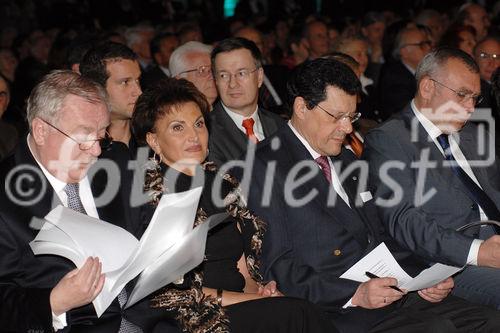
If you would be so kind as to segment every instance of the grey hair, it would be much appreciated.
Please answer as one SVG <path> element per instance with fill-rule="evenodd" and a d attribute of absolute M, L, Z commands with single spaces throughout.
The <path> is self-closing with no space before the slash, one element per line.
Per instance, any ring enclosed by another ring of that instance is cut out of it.
<path fill-rule="evenodd" d="M 418 65 L 416 69 L 415 75 L 417 82 L 417 87 L 423 77 L 436 77 L 436 76 L 449 59 L 455 59 L 461 61 L 472 73 L 479 73 L 479 67 L 471 56 L 465 52 L 459 49 L 447 47 L 441 47 L 432 51 L 425 56 Z"/>
<path fill-rule="evenodd" d="M 154 32 L 154 28 L 152 26 L 145 24 L 140 24 L 133 27 L 129 28 L 125 31 L 124 35 L 127 45 L 129 48 L 133 48 L 133 44 L 134 45 L 143 38 L 142 32 Z"/>
<path fill-rule="evenodd" d="M 171 72 L 171 76 L 174 77 L 185 70 L 189 70 L 189 66 L 186 61 L 187 55 L 195 53 L 205 53 L 210 56 L 213 48 L 212 46 L 195 41 L 191 41 L 186 43 L 175 49 L 171 55 L 169 62 L 169 71 Z"/>
<path fill-rule="evenodd" d="M 417 29 L 413 27 L 409 28 L 405 28 L 401 29 L 396 35 L 392 52 L 392 55 L 394 59 L 399 60 L 401 59 L 400 54 L 400 49 L 402 48 L 403 44 L 403 35 L 410 30 L 412 30 Z"/>
<path fill-rule="evenodd" d="M 109 112 L 110 110 L 106 91 L 100 84 L 69 70 L 55 70 L 46 75 L 35 87 L 32 91 L 27 102 L 27 118 L 31 130 L 32 121 L 37 117 L 52 123 L 57 123 L 61 108 L 65 99 L 69 95 L 75 95 L 80 97 L 91 103 L 98 104 L 104 104 Z"/>

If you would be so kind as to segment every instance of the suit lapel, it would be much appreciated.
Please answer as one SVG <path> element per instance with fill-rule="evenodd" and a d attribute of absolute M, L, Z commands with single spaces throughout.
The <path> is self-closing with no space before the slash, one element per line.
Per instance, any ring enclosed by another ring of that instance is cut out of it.
<path fill-rule="evenodd" d="M 274 119 L 269 116 L 264 110 L 259 107 L 258 110 L 258 115 L 260 119 L 263 129 L 265 138 L 266 138 L 270 136 L 277 131 L 277 125 Z"/>
<path fill-rule="evenodd" d="M 451 186 L 467 195 L 467 191 L 463 187 L 459 180 L 455 175 L 450 167 L 444 167 L 446 160 L 441 152 L 434 142 L 429 136 L 426 130 L 418 120 L 409 105 L 402 113 L 403 118 L 409 134 L 411 142 L 416 147 L 415 155 L 413 158 L 414 161 L 420 161 L 425 154 L 429 154 L 427 156 L 428 161 L 437 163 L 436 167 L 427 169 L 428 175 L 431 175 L 439 180 L 443 184 L 451 185 Z"/>
<path fill-rule="evenodd" d="M 214 124 L 217 129 L 216 133 L 211 133 L 211 135 L 216 135 L 220 140 L 218 141 L 225 141 L 226 145 L 230 146 L 232 151 L 236 151 L 240 152 L 246 150 L 248 140 L 244 133 L 239 129 L 223 108 L 221 102 L 217 103 L 212 112 L 214 113 L 215 117 L 216 124 Z M 241 154 L 237 154 L 238 157 Z"/>
<path fill-rule="evenodd" d="M 297 188 L 294 192 L 296 198 L 304 197 L 313 190 L 318 191 L 311 203 L 326 214 L 334 221 L 339 224 L 349 232 L 354 239 L 359 243 L 362 248 L 366 248 L 367 242 L 366 229 L 356 210 L 351 209 L 335 191 L 333 187 L 328 182 L 310 154 L 288 126 L 284 126 L 283 133 L 284 142 L 282 144 L 287 151 L 287 161 L 284 169 L 289 171 L 300 161 L 310 161 L 310 168 L 302 167 L 302 174 L 308 173 L 311 169 L 317 173 L 307 182 L 303 185 Z M 301 176 L 300 171 L 297 177 Z"/>

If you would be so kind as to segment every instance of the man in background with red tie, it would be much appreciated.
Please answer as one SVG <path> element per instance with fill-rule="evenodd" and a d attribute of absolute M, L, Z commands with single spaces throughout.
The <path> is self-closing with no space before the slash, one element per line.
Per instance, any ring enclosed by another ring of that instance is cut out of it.
<path fill-rule="evenodd" d="M 500 328 L 500 312 L 470 303 L 449 295 L 454 281 L 449 278 L 430 288 L 410 293 L 394 290 L 396 279 L 382 276 L 362 283 L 341 278 L 342 274 L 383 240 L 398 259 L 397 245 L 390 241 L 381 227 L 371 195 L 363 185 L 363 161 L 358 161 L 352 152 L 343 147 L 344 138 L 352 131 L 352 123 L 359 118 L 356 107 L 360 84 L 354 72 L 345 64 L 329 59 L 317 59 L 300 65 L 293 71 L 288 86 L 289 100 L 294 102 L 291 121 L 257 147 L 253 164 L 245 166 L 245 171 L 251 170 L 251 178 L 240 177 L 243 190 L 248 192 L 248 207 L 266 222 L 260 261 L 261 272 L 265 280 L 275 280 L 285 296 L 305 298 L 321 306 L 340 332 L 444 332 L 469 331 L 473 328 L 483 332 Z M 400 263 L 407 270 L 416 269 L 419 263 L 409 261 Z"/>
<path fill-rule="evenodd" d="M 262 56 L 257 46 L 251 41 L 241 38 L 231 38 L 221 41 L 214 49 L 211 55 L 212 69 L 220 99 L 215 105 L 209 116 L 210 137 L 209 142 L 209 160 L 214 161 L 219 167 L 229 161 L 238 159 L 244 155 L 247 150 L 248 145 L 258 143 L 274 133 L 284 122 L 280 117 L 263 109 L 258 106 L 258 98 L 259 88 L 263 83 L 264 73 L 262 67 Z"/>

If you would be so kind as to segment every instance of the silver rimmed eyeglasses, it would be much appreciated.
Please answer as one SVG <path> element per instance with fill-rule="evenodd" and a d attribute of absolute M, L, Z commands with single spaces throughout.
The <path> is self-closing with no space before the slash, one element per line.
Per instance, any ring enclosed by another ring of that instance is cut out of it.
<path fill-rule="evenodd" d="M 430 80 L 448 89 L 454 93 L 457 97 L 460 104 L 465 103 L 471 100 L 473 101 L 474 105 L 478 105 L 483 99 L 482 95 L 477 94 L 461 92 L 454 89 L 434 79 L 430 78 Z"/>
<path fill-rule="evenodd" d="M 216 76 L 215 76 L 217 80 L 225 82 L 229 82 L 232 76 L 233 77 L 239 80 L 244 81 L 248 79 L 252 73 L 256 72 L 260 67 L 256 67 L 256 68 L 252 70 L 248 69 L 242 69 L 234 73 L 223 71 L 216 73 Z"/>
<path fill-rule="evenodd" d="M 348 120 L 352 123 L 356 122 L 361 117 L 361 113 L 357 112 L 352 114 L 345 114 L 335 115 L 331 113 L 322 107 L 318 104 L 315 105 L 320 108 L 322 110 L 327 114 L 338 121 L 344 120 Z"/>
<path fill-rule="evenodd" d="M 78 144 L 79 148 L 83 151 L 90 150 L 98 141 L 102 150 L 107 150 L 111 147 L 112 143 L 112 139 L 108 132 L 106 130 L 105 137 L 96 139 L 86 140 L 82 140 L 84 141 L 74 139 L 74 138 L 66 133 L 47 121 L 44 120 L 40 118 L 42 121 L 57 131 L 73 141 Z"/>
<path fill-rule="evenodd" d="M 178 75 L 186 74 L 188 73 L 195 72 L 198 77 L 207 77 L 212 74 L 212 71 L 211 66 L 207 65 L 203 65 L 193 69 L 187 70 L 180 73 Z"/>

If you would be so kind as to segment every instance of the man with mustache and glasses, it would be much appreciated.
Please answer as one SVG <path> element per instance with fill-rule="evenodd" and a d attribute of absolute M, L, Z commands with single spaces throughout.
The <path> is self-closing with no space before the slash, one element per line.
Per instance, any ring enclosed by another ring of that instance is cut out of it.
<path fill-rule="evenodd" d="M 210 55 L 212 50 L 212 46 L 195 41 L 190 41 L 175 49 L 170 57 L 169 68 L 172 76 L 178 79 L 183 78 L 193 83 L 199 91 L 203 93 L 212 108 L 218 96 L 213 76 Z"/>
<path fill-rule="evenodd" d="M 430 288 L 411 293 L 393 289 L 399 283 L 393 278 L 381 276 L 362 283 L 341 278 L 342 274 L 383 240 L 397 257 L 398 247 L 384 233 L 369 193 L 363 188 L 363 163 L 342 146 L 344 139 L 352 130 L 352 125 L 360 116 L 356 111 L 357 95 L 361 88 L 355 73 L 345 64 L 329 59 L 317 59 L 299 65 L 292 73 L 288 86 L 289 98 L 294 112 L 289 123 L 257 147 L 254 164 L 244 169 L 252 171 L 250 179 L 242 178 L 241 184 L 248 193 L 248 208 L 255 212 L 267 223 L 262 245 L 261 268 L 264 279 L 275 280 L 285 295 L 308 299 L 322 307 L 340 332 L 420 332 L 429 331 L 444 332 L 467 331 L 473 328 L 493 331 L 500 327 L 500 313 L 482 306 L 477 306 L 449 295 L 454 280 L 449 278 Z M 419 266 L 412 260 L 407 260 L 402 264 L 406 268 Z"/>
<path fill-rule="evenodd" d="M 416 76 L 418 89 L 413 100 L 401 113 L 367 135 L 364 156 L 369 163 L 370 183 L 376 190 L 378 212 L 388 231 L 407 252 L 407 256 L 414 255 L 429 265 L 438 262 L 459 267 L 466 266 L 463 271 L 455 276 L 455 286 L 452 293 L 467 300 L 500 308 L 500 244 L 499 227 L 474 225 L 463 231 L 456 231 L 473 222 L 491 220 L 500 221 L 500 189 L 499 166 L 495 160 L 494 141 L 483 127 L 470 121 L 476 105 L 480 102 L 480 69 L 472 57 L 461 50 L 449 48 L 440 48 L 427 55 L 417 67 Z M 489 121 L 484 118 L 478 120 Z"/>
<path fill-rule="evenodd" d="M 52 331 L 61 329 L 74 332 L 142 332 L 146 330 L 147 318 L 154 312 L 149 306 L 149 301 L 142 302 L 126 310 L 121 307 L 120 295 L 101 316 L 97 318 L 92 302 L 102 290 L 105 278 L 98 258 L 89 257 L 84 265 L 78 269 L 64 257 L 48 255 L 35 256 L 28 245 L 42 228 L 43 218 L 55 207 L 61 204 L 81 213 L 106 220 L 131 232 L 135 231 L 139 222 L 130 220 L 122 207 L 112 204 L 97 206 L 87 172 L 100 154 L 106 142 L 106 129 L 110 123 L 110 115 L 106 93 L 100 85 L 72 71 L 56 71 L 49 74 L 34 88 L 28 100 L 27 111 L 30 132 L 16 149 L 15 153 L 0 164 L 0 175 L 6 184 L 0 188 L 0 281 L 2 307 L 1 324 L 2 330 L 32 332 Z M 25 302 L 33 302 L 34 312 Z M 5 314 L 10 314 L 8 322 Z"/>

